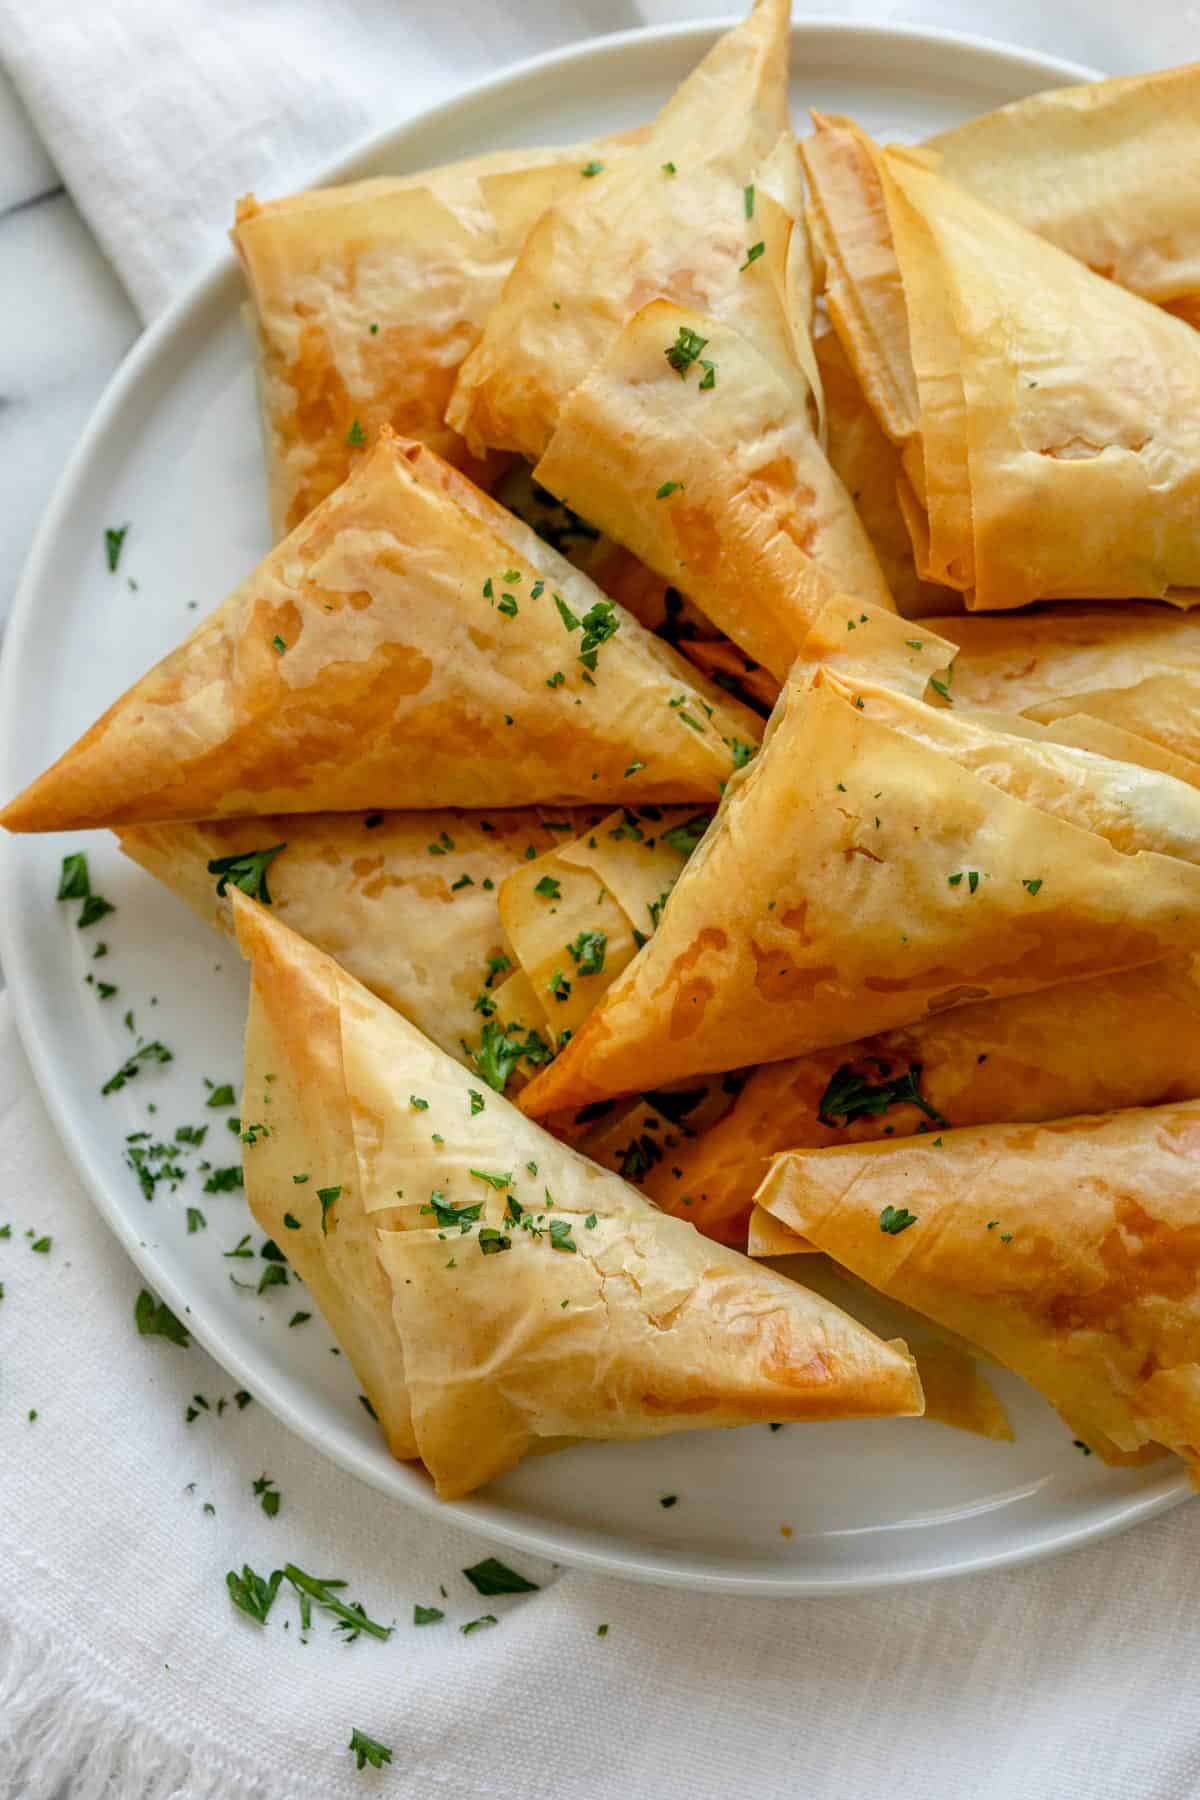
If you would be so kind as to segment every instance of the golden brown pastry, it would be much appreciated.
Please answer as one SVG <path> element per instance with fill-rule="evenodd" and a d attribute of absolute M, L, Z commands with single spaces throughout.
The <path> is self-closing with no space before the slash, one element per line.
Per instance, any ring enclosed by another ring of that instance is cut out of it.
<path fill-rule="evenodd" d="M 477 340 L 524 238 L 541 211 L 580 179 L 580 171 L 599 155 L 615 165 L 628 151 L 625 143 L 607 140 L 559 149 L 498 152 L 418 174 L 370 179 L 260 203 L 250 195 L 239 204 L 232 237 L 247 279 L 257 342 L 271 519 L 275 538 L 282 538 L 347 477 L 383 424 L 426 443 L 484 484 L 500 465 L 497 459 L 474 460 L 443 418 L 458 366 Z"/>
<path fill-rule="evenodd" d="M 920 1413 L 920 1387 L 905 1347 L 883 1343 L 837 1308 L 662 1215 L 619 1178 L 598 1169 L 523 1119 L 325 956 L 240 892 L 233 897 L 239 937 L 253 968 L 243 1126 L 265 1124 L 245 1151 L 247 1195 L 257 1216 L 275 1231 L 282 1206 L 300 1222 L 279 1234 L 339 1330 L 349 1318 L 359 1337 L 346 1343 L 377 1412 L 394 1421 L 388 1438 L 402 1455 L 417 1449 L 443 1498 L 457 1497 L 502 1473 L 531 1449 L 577 1438 L 619 1439 L 758 1421 Z M 389 1318 L 380 1279 L 380 1264 L 392 1288 Z"/>
<path fill-rule="evenodd" d="M 890 1143 L 788 1153 L 777 1160 L 759 1194 L 759 1203 L 869 1283 L 971 1340 L 1029 1381 L 1055 1406 L 1081 1441 L 1107 1460 L 1124 1460 L 1164 1445 L 1197 1469 L 1200 1420 L 1200 1100 L 1034 1124 L 999 1124 Z"/>
<path fill-rule="evenodd" d="M 1200 1098 L 1200 960 L 1185 955 L 1161 963 L 1001 1000 L 966 1005 L 911 1025 L 755 1070 L 722 1119 L 695 1137 L 682 1139 L 639 1183 L 654 1200 L 723 1242 L 743 1246 L 754 1194 L 773 1155 L 790 1148 L 824 1147 L 981 1124 L 1051 1119 L 1079 1112 Z"/>
<path fill-rule="evenodd" d="M 731 785 L 713 826 L 672 893 L 655 935 L 556 1060 L 524 1091 L 520 1104 L 537 1116 L 640 1088 L 651 1068 L 657 1083 L 806 1053 L 976 1001 L 1001 998 L 1158 960 L 1193 941 L 1200 922 L 1200 867 L 1156 848 L 1177 847 L 1197 791 L 1170 777 L 1090 755 L 1065 772 L 1066 751 L 995 731 L 987 754 L 954 712 L 936 710 L 889 690 L 860 691 L 822 670 L 812 685 L 788 683 L 755 763 Z"/>
<path fill-rule="evenodd" d="M 752 252 L 764 235 L 748 212 L 746 192 L 766 169 L 770 181 L 780 140 L 791 143 L 787 100 L 790 0 L 757 0 L 750 17 L 717 42 L 654 122 L 644 142 L 620 161 L 596 158 L 577 187 L 545 212 L 527 237 L 479 343 L 463 364 L 446 418 L 478 455 L 488 448 L 517 450 L 534 462 L 544 453 L 567 395 L 589 374 L 627 321 L 650 301 L 663 298 L 734 323 L 747 304 L 746 275 L 755 273 Z"/>
<path fill-rule="evenodd" d="M 497 891 L 499 914 L 514 960 L 529 981 L 542 1009 L 541 1027 L 549 1029 L 551 1044 L 575 1031 L 655 929 L 665 901 L 712 819 L 708 810 L 654 807 L 637 812 L 625 809 L 611 813 L 573 835 L 562 834 L 534 860 L 523 859 L 506 874 Z"/>
<path fill-rule="evenodd" d="M 827 329 L 813 341 L 824 396 L 827 422 L 826 454 L 834 471 L 849 494 L 873 548 L 896 610 L 908 620 L 938 615 L 962 608 L 961 594 L 950 588 L 922 580 L 916 569 L 911 540 L 897 496 L 897 482 L 902 472 L 901 455 L 879 424 L 836 333 Z"/>
<path fill-rule="evenodd" d="M 920 153 L 879 149 L 846 121 L 817 121 L 826 146 L 808 151 L 818 235 L 829 264 L 829 311 L 880 422 L 904 456 L 900 495 L 921 576 L 961 590 L 969 608 L 988 612 L 1047 598 L 1166 598 L 1184 607 L 1200 596 L 1200 557 L 1192 524 L 1200 486 L 1200 341 L 1178 321 L 1099 275 L 928 168 Z"/>
<path fill-rule="evenodd" d="M 924 147 L 939 171 L 1119 285 L 1200 324 L 1200 204 L 1194 175 L 1200 151 L 1200 62 L 1173 69 L 1066 87 L 1034 95 L 929 139 Z"/>
<path fill-rule="evenodd" d="M 671 301 L 655 299 L 633 316 L 586 378 L 563 402 L 556 429 L 535 472 L 540 484 L 564 497 L 695 602 L 738 647 L 783 679 L 822 603 L 841 592 L 892 610 L 892 599 L 863 525 L 816 436 L 809 408 L 810 383 L 780 327 L 770 342 Z M 774 293 L 782 322 L 788 302 L 781 275 L 764 256 L 742 279 Z M 756 201 L 756 216 L 767 209 L 766 197 Z"/>
<path fill-rule="evenodd" d="M 544 1008 L 534 1003 L 525 1015 L 517 1005 L 518 957 L 500 919 L 499 899 L 506 878 L 605 818 L 598 810 L 499 808 L 488 814 L 447 811 L 269 816 L 265 818 L 127 827 L 117 834 L 123 851 L 185 900 L 206 923 L 233 934 L 231 886 L 258 897 L 268 896 L 278 918 L 327 953 L 452 1056 L 469 1063 L 481 1050 L 481 1031 L 487 1018 L 516 1018 L 526 1032 L 546 1030 Z"/>
<path fill-rule="evenodd" d="M 715 801 L 725 780 L 760 735 L 760 722 L 622 612 L 543 541 L 427 448 L 384 436 L 346 484 L 305 521 L 184 643 L 138 683 L 0 817 L 10 830 L 32 831 L 282 812 L 586 802 Z"/>
<path fill-rule="evenodd" d="M 1152 744 L 1167 758 L 1157 765 L 1194 783 L 1200 770 L 1200 616 L 1153 605 L 1118 607 L 1066 606 L 1000 618 L 970 616 L 926 620 L 925 628 L 945 631 L 960 647 L 952 685 L 956 705 L 1019 712 L 1061 728 L 1070 719 L 1078 733 L 1091 720 L 1091 744 L 1102 751 L 1119 742 L 1111 733 L 1127 733 L 1124 750 L 1107 750 L 1141 762 Z"/>

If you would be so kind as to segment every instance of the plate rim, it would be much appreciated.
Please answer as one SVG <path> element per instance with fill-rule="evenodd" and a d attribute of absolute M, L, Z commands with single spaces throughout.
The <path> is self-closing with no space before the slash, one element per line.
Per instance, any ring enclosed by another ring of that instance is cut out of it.
<path fill-rule="evenodd" d="M 878 1591 L 1025 1564 L 1097 1541 L 1165 1511 L 1191 1492 L 1183 1472 L 1109 1507 L 1099 1518 L 1040 1528 L 1028 1541 L 910 1567 L 792 1571 L 785 1564 L 758 1571 L 704 1566 L 707 1551 L 593 1546 L 572 1540 L 570 1527 L 515 1520 L 486 1497 L 444 1503 L 410 1464 L 384 1468 L 348 1433 L 329 1440 L 256 1361 L 192 1304 L 154 1249 L 141 1241 L 93 1162 L 86 1136 L 54 1075 L 51 1047 L 39 1017 L 35 982 L 20 953 L 11 895 L 18 876 L 15 844 L 6 842 L 0 855 L 0 952 L 17 1030 L 48 1113 L 86 1193 L 139 1272 L 181 1316 L 198 1343 L 301 1439 L 382 1494 L 503 1546 L 586 1571 L 692 1591 L 781 1599 Z M 73 496 L 113 418 L 161 350 L 199 320 L 236 270 L 236 256 L 228 248 L 205 267 L 139 336 L 108 382 L 62 471 L 33 538 L 16 591 L 0 658 L 0 707 L 6 720 L 19 719 L 18 691 L 27 642 L 38 623 L 35 601 Z M 465 121 L 479 104 L 531 80 L 607 56 L 619 60 L 633 47 L 692 38 L 699 53 L 736 20 L 725 18 L 647 26 L 589 38 L 524 58 L 392 126 L 369 134 L 307 176 L 308 187 L 337 183 L 367 159 L 403 153 L 429 133 Z M 829 17 L 792 20 L 792 44 L 837 38 L 878 46 L 904 44 L 909 54 L 931 46 L 1030 72 L 1053 86 L 1101 78 L 1098 70 L 981 34 L 938 27 Z M 0 735 L 0 778 L 11 792 L 12 729 Z"/>

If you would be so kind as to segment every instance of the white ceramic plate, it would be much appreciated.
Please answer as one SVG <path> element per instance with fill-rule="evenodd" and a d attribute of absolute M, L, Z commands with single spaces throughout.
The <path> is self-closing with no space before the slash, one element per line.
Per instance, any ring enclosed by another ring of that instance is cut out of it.
<path fill-rule="evenodd" d="M 118 911 L 86 933 L 54 898 L 61 856 L 84 839 L 9 839 L 0 859 L 0 946 L 23 1037 L 49 1107 L 96 1202 L 150 1282 L 235 1377 L 318 1449 L 382 1490 L 516 1547 L 631 1577 L 772 1596 L 867 1588 L 1026 1560 L 1119 1528 L 1172 1505 L 1187 1489 L 1175 1465 L 1116 1472 L 1081 1454 L 1056 1416 L 1016 1379 L 996 1378 L 1018 1431 L 1015 1444 L 992 1444 L 922 1420 L 686 1434 L 642 1445 L 584 1447 L 530 1462 L 473 1500 L 440 1509 L 424 1476 L 389 1459 L 319 1318 L 295 1331 L 286 1322 L 302 1300 L 295 1287 L 262 1297 L 231 1286 L 229 1275 L 263 1267 L 221 1258 L 253 1224 L 240 1196 L 201 1195 L 201 1176 L 147 1205 L 124 1158 L 126 1132 L 208 1120 L 216 1163 L 238 1159 L 221 1114 L 206 1110 L 203 1078 L 239 1084 L 246 981 L 237 957 L 100 835 L 86 842 L 95 885 Z M 9 626 L 0 685 L 0 790 L 8 798 L 36 774 L 262 556 L 269 544 L 250 359 L 239 320 L 241 285 L 231 257 L 148 331 L 111 386 L 65 475 L 35 547 Z M 331 180 L 414 169 L 491 148 L 583 138 L 648 119 L 717 35 L 711 25 L 619 35 L 526 64 L 364 148 L 331 172 Z M 1086 71 L 963 37 L 913 30 L 807 23 L 794 27 L 795 107 L 851 112 L 879 136 L 912 139 Z M 98 1089 L 133 1047 L 121 1017 L 131 1004 L 144 1036 L 165 1039 L 176 1058 L 105 1100 Z M 882 1301 L 834 1286 L 831 1291 L 868 1322 L 894 1333 L 905 1326 Z M 130 522 L 119 574 L 106 571 L 103 531 Z M 92 971 L 120 984 L 120 996 L 102 1004 L 84 979 Z M 187 1236 L 186 1204 L 202 1205 L 208 1231 Z M 111 946 L 105 962 L 90 962 L 97 940 Z"/>

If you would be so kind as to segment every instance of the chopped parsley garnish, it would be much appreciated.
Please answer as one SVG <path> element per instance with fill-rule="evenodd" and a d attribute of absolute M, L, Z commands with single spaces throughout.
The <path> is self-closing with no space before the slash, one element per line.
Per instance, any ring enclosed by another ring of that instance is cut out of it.
<path fill-rule="evenodd" d="M 523 1040 L 519 1036 L 520 1026 L 514 1023 L 502 1028 L 491 1018 L 484 1025 L 478 1050 L 465 1046 L 477 1071 L 494 1091 L 502 1092 L 519 1062 L 526 1059 L 537 1067 L 551 1060 L 551 1052 L 537 1030 L 530 1030 Z"/>
<path fill-rule="evenodd" d="M 204 1193 L 225 1193 L 239 1191 L 244 1185 L 244 1177 L 241 1165 L 230 1165 L 213 1170 L 204 1184 Z"/>
<path fill-rule="evenodd" d="M 629 1142 L 620 1153 L 619 1169 L 623 1178 L 631 1182 L 638 1182 L 662 1159 L 663 1151 L 655 1139 L 643 1133 Z"/>
<path fill-rule="evenodd" d="M 555 689 L 564 685 L 566 677 L 563 671 L 556 671 L 552 676 L 546 679 L 545 685 L 551 689 Z"/>
<path fill-rule="evenodd" d="M 917 1217 L 903 1207 L 897 1208 L 889 1204 L 883 1208 L 879 1216 L 879 1223 L 882 1233 L 896 1236 L 917 1222 Z"/>
<path fill-rule="evenodd" d="M 746 186 L 743 191 L 744 199 L 744 211 L 746 219 L 752 218 L 754 214 L 755 198 L 755 188 L 752 184 Z"/>
<path fill-rule="evenodd" d="M 963 877 L 962 871 L 948 877 L 948 884 L 952 887 L 956 887 L 961 884 Z"/>
<path fill-rule="evenodd" d="M 488 956 L 487 961 L 488 973 L 485 982 L 485 988 L 490 989 L 499 976 L 512 968 L 512 962 L 503 952 Z"/>
<path fill-rule="evenodd" d="M 369 1398 L 364 1394 L 360 1393 L 358 1397 L 361 1404 L 368 1415 L 373 1421 L 378 1422 L 378 1413 Z"/>
<path fill-rule="evenodd" d="M 207 1108 L 218 1108 L 235 1105 L 236 1101 L 234 1090 L 231 1084 L 223 1084 L 213 1087 L 206 1101 Z"/>
<path fill-rule="evenodd" d="M 373 1739 L 369 1735 L 357 1728 L 353 1728 L 348 1747 L 356 1756 L 356 1768 L 361 1771 L 368 1762 L 372 1768 L 379 1769 L 385 1764 L 392 1764 L 393 1752 L 389 1747 Z"/>
<path fill-rule="evenodd" d="M 895 1105 L 912 1103 L 935 1124 L 945 1127 L 949 1121 L 919 1092 L 923 1066 L 915 1062 L 904 1075 L 891 1079 L 888 1064 L 876 1063 L 881 1079 L 875 1083 L 848 1064 L 841 1065 L 830 1079 L 818 1105 L 818 1118 L 821 1123 L 834 1128 L 845 1127 L 857 1119 L 882 1115 Z"/>
<path fill-rule="evenodd" d="M 678 328 L 676 342 L 667 348 L 664 353 L 671 368 L 679 375 L 681 380 L 685 380 L 694 363 L 700 358 L 701 353 L 707 346 L 709 340 L 685 325 Z"/>
<path fill-rule="evenodd" d="M 165 1064 L 173 1061 L 173 1053 L 160 1042 L 156 1040 L 139 1047 L 104 1084 L 100 1091 L 102 1096 L 121 1090 L 127 1083 L 135 1078 L 147 1063 L 154 1062 Z"/>
<path fill-rule="evenodd" d="M 473 879 L 468 873 L 464 872 L 458 879 L 451 884 L 451 892 L 456 892 L 474 885 Z"/>
<path fill-rule="evenodd" d="M 739 266 L 739 272 L 742 272 L 763 255 L 765 250 L 765 245 L 764 241 L 759 242 L 749 247 L 746 254 L 746 258 L 743 264 Z"/>
<path fill-rule="evenodd" d="M 490 1557 L 461 1571 L 478 1593 L 487 1598 L 502 1594 L 521 1593 L 539 1591 L 539 1585 L 530 1581 L 495 1558 Z"/>
<path fill-rule="evenodd" d="M 1036 896 L 1043 884 L 1043 878 L 1036 878 L 1032 879 L 1022 879 L 1022 885 L 1028 892 L 1032 896 Z"/>
<path fill-rule="evenodd" d="M 647 766 L 644 761 L 636 760 L 629 764 L 623 772 L 624 778 L 629 778 Z"/>
<path fill-rule="evenodd" d="M 662 171 L 667 174 L 673 176 L 678 172 L 674 161 L 668 161 L 661 165 Z"/>
<path fill-rule="evenodd" d="M 258 1283 L 257 1292 L 260 1295 L 274 1286 L 288 1286 L 288 1277 L 286 1268 L 280 1264 L 271 1262 L 263 1272 Z"/>
<path fill-rule="evenodd" d="M 203 1212 L 197 1208 L 190 1206 L 186 1210 L 187 1232 L 191 1235 L 206 1228 L 207 1223 Z"/>
<path fill-rule="evenodd" d="M 482 1254 L 487 1255 L 500 1253 L 511 1249 L 511 1238 L 491 1226 L 482 1226 L 478 1235 L 479 1246 Z"/>
<path fill-rule="evenodd" d="M 441 1191 L 433 1190 L 428 1204 L 421 1206 L 421 1214 L 432 1214 L 438 1227 L 444 1229 L 459 1227 L 461 1234 L 466 1234 L 471 1224 L 478 1222 L 482 1216 L 483 1202 L 465 1203 L 461 1206 L 446 1201 Z"/>
<path fill-rule="evenodd" d="M 104 536 L 107 565 L 109 572 L 115 573 L 118 568 L 125 539 L 129 528 L 127 524 L 119 528 L 106 528 Z"/>
<path fill-rule="evenodd" d="M 906 645 L 919 653 L 923 647 L 923 640 L 906 640 Z"/>
<path fill-rule="evenodd" d="M 438 840 L 427 845 L 428 854 L 435 855 L 444 855 L 455 848 L 455 842 L 444 829 Z"/>
<path fill-rule="evenodd" d="M 542 898 L 553 900 L 558 900 L 561 896 L 561 889 L 559 880 L 548 875 L 540 878 L 533 891 Z"/>
<path fill-rule="evenodd" d="M 663 500 L 684 487 L 684 483 L 674 480 L 667 480 L 656 490 L 655 499 Z"/>
<path fill-rule="evenodd" d="M 371 1620 L 358 1602 L 344 1602 L 336 1592 L 346 1586 L 345 1581 L 314 1578 L 290 1562 L 285 1565 L 283 1575 L 300 1594 L 332 1614 L 338 1619 L 337 1630 L 345 1635 L 347 1641 L 354 1642 L 363 1632 L 385 1642 L 391 1635 L 391 1629 Z"/>
<path fill-rule="evenodd" d="M 279 634 L 275 634 L 271 641 L 272 647 L 277 654 L 281 656 L 286 653 L 288 646 L 286 642 Z"/>
<path fill-rule="evenodd" d="M 502 616 L 513 618 L 519 615 L 519 607 L 515 597 L 510 594 L 504 594 L 497 605 L 497 610 Z"/>
<path fill-rule="evenodd" d="M 443 1610 L 436 1607 L 414 1604 L 413 1623 L 417 1627 L 441 1621 L 446 1617 Z"/>
<path fill-rule="evenodd" d="M 187 1348 L 190 1343 L 190 1335 L 187 1329 L 165 1303 L 157 1301 L 148 1289 L 142 1289 L 136 1299 L 134 1311 L 135 1322 L 140 1335 L 159 1335 L 180 1347 Z"/>
<path fill-rule="evenodd" d="M 586 178 L 591 178 L 595 176 L 603 170 L 605 166 L 603 162 L 592 160 L 583 166 L 580 171 L 581 175 Z"/>
<path fill-rule="evenodd" d="M 481 1181 L 498 1191 L 502 1190 L 511 1186 L 513 1182 L 512 1172 L 489 1172 L 472 1168 L 469 1172 L 472 1177 Z"/>
<path fill-rule="evenodd" d="M 244 1564 L 240 1577 L 235 1571 L 226 1572 L 226 1585 L 234 1604 L 258 1623 L 265 1624 L 283 1579 L 283 1571 L 275 1570 L 268 1579 L 259 1576 L 248 1564 Z"/>
<path fill-rule="evenodd" d="M 565 1002 L 569 999 L 571 991 L 571 983 L 564 975 L 562 969 L 555 969 L 547 983 L 547 989 L 559 1003 Z"/>
<path fill-rule="evenodd" d="M 580 931 L 575 940 L 566 946 L 568 952 L 576 966 L 577 973 L 580 977 L 596 975 L 603 972 L 608 939 L 608 935 L 604 930 Z"/>
<path fill-rule="evenodd" d="M 471 1635 L 476 1631 L 483 1628 L 496 1625 L 498 1621 L 496 1615 L 488 1614 L 463 1624 L 460 1628 L 462 1635 Z"/>
<path fill-rule="evenodd" d="M 661 841 L 676 851 L 685 858 L 690 856 L 699 844 L 708 827 L 710 820 L 708 814 L 699 814 L 661 833 Z"/>
<path fill-rule="evenodd" d="M 571 1235 L 571 1220 L 555 1218 L 549 1221 L 550 1249 L 567 1253 L 576 1253 L 578 1248 Z"/>
<path fill-rule="evenodd" d="M 272 1518 L 278 1516 L 281 1500 L 281 1496 L 274 1481 L 265 1474 L 253 1481 L 252 1490 L 255 1496 L 259 1497 L 263 1513 Z"/>
<path fill-rule="evenodd" d="M 317 1196 L 321 1206 L 321 1229 L 322 1235 L 328 1235 L 328 1215 L 330 1210 L 342 1194 L 342 1185 L 335 1185 L 317 1190 Z"/>
<path fill-rule="evenodd" d="M 565 629 L 570 633 L 580 627 L 580 621 L 560 595 L 554 594 L 554 601 Z"/>
<path fill-rule="evenodd" d="M 734 770 L 739 770 L 747 765 L 757 753 L 757 745 L 747 744 L 736 738 L 728 738 L 722 740 L 731 753 Z"/>
<path fill-rule="evenodd" d="M 292 1315 L 288 1323 L 289 1329 L 297 1327 L 310 1320 L 312 1316 L 308 1311 L 298 1311 Z"/>
<path fill-rule="evenodd" d="M 226 1259 L 232 1258 L 251 1259 L 253 1255 L 249 1233 L 243 1235 L 236 1246 L 230 1251 L 223 1253 Z"/>
<path fill-rule="evenodd" d="M 85 929 L 115 910 L 114 906 L 100 895 L 89 894 L 82 907 L 77 922 L 78 929 Z"/>
<path fill-rule="evenodd" d="M 86 899 L 90 893 L 90 880 L 86 852 L 69 853 L 63 857 L 59 886 L 56 895 L 56 900 Z"/>
<path fill-rule="evenodd" d="M 351 446 L 358 447 L 365 445 L 367 438 L 366 433 L 359 420 L 355 417 L 347 434 L 346 443 Z"/>
<path fill-rule="evenodd" d="M 474 1089 L 468 1089 L 471 1116 L 476 1116 L 485 1109 L 485 1100 L 483 1095 Z"/>
<path fill-rule="evenodd" d="M 613 601 L 601 600 L 594 603 L 581 620 L 583 633 L 578 660 L 588 671 L 596 672 L 598 652 L 602 645 L 616 634 L 620 624 Z"/>
<path fill-rule="evenodd" d="M 675 1506 L 678 1501 L 678 1496 L 674 1494 L 661 1496 L 659 1503 L 663 1509 L 669 1509 Z"/>
<path fill-rule="evenodd" d="M 414 1094 L 410 1094 L 409 1099 L 410 1108 L 419 1111 L 426 1111 L 429 1107 L 429 1102 L 425 1099 Z"/>

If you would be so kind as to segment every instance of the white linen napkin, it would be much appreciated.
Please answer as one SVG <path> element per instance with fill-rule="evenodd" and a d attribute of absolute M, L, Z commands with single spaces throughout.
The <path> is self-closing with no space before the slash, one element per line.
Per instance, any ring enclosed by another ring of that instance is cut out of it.
<path fill-rule="evenodd" d="M 1171 1800 L 1200 1790 L 1200 1703 L 1188 1675 L 1197 1515 L 1190 1506 L 1111 1543 L 1030 1569 L 851 1600 L 785 1603 L 706 1598 L 591 1579 L 506 1552 L 540 1591 L 513 1599 L 481 1600 L 460 1573 L 489 1547 L 374 1494 L 315 1455 L 254 1403 L 239 1411 L 232 1381 L 200 1350 L 137 1335 L 132 1312 L 142 1281 L 90 1205 L 57 1142 L 0 998 L 0 1228 L 0 1437 L 0 1800 L 330 1800 L 373 1792 L 461 1800 L 724 1800 L 733 1792 L 823 1800 Z M 146 318 L 218 249 L 238 190 L 288 191 L 341 148 L 512 59 L 594 31 L 688 15 L 690 0 L 442 0 L 421 12 L 402 0 L 0 0 L 0 52 L 66 181 Z M 1167 0 L 1099 9 L 1081 0 L 1000 0 L 985 13 L 965 0 L 897 6 L 882 0 L 829 1 L 812 12 L 962 26 L 1113 68 L 1144 67 L 1194 54 L 1200 13 Z M 233 1609 L 223 1578 L 246 1562 L 263 1573 L 289 1559 L 314 1574 L 339 1577 L 394 1637 L 343 1644 L 320 1613 L 303 1643 L 294 1599 L 280 1597 L 264 1629 Z M 353 1727 L 392 1748 L 391 1766 L 357 1773 L 347 1745 Z M 268 1518 L 251 1485 L 269 1474 L 282 1500 Z M 443 1608 L 444 1621 L 414 1628 L 414 1603 Z M 465 1636 L 458 1627 L 490 1611 L 499 1621 Z M 210 1407 L 184 1419 L 198 1392 Z"/>

